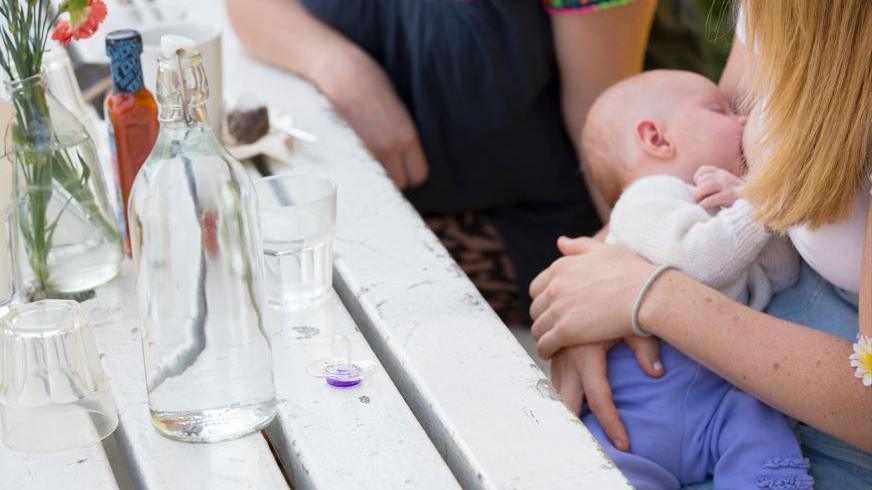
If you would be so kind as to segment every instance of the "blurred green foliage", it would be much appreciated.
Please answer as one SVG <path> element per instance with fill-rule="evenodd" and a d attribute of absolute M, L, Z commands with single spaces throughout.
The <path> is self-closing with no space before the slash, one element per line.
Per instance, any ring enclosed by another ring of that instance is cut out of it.
<path fill-rule="evenodd" d="M 695 71 L 717 81 L 722 71 L 730 50 L 733 33 L 732 0 L 659 0 L 652 27 L 645 62 L 645 70 L 663 68 Z"/>

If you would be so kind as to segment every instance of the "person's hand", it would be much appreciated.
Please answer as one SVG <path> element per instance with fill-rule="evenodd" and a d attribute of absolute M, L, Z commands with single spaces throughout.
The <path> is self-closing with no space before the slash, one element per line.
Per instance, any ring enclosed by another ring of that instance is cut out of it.
<path fill-rule="evenodd" d="M 533 319 L 532 334 L 537 340 L 538 354 L 544 359 L 548 359 L 561 348 L 575 345 L 622 338 L 632 333 L 631 318 L 633 303 L 641 287 L 654 270 L 654 266 L 640 258 L 624 247 L 604 244 L 589 238 L 568 239 L 562 237 L 558 242 L 558 246 L 564 255 L 536 277 L 529 288 L 533 301 L 529 312 Z"/>
<path fill-rule="evenodd" d="M 693 179 L 695 185 L 694 196 L 698 204 L 704 208 L 709 209 L 718 209 L 731 206 L 737 198 L 737 188 L 743 184 L 741 179 L 728 171 L 717 167 L 709 166 L 701 166 L 696 172 Z"/>
<path fill-rule="evenodd" d="M 574 414 L 579 415 L 584 397 L 587 397 L 588 405 L 609 438 L 617 449 L 624 451 L 629 450 L 629 438 L 613 401 L 611 389 L 608 382 L 606 354 L 618 341 L 606 341 L 592 344 L 580 345 L 565 348 L 557 352 L 552 359 L 550 364 L 552 384 L 562 396 L 565 404 Z M 640 366 L 651 377 L 661 377 L 664 373 L 659 357 L 659 345 L 656 339 L 631 336 L 623 339 L 633 351 Z"/>
<path fill-rule="evenodd" d="M 429 170 L 416 128 L 409 114 L 383 70 L 364 53 L 352 52 L 345 55 L 345 62 L 331 64 L 332 69 L 325 72 L 320 78 L 319 88 L 328 96 L 377 160 L 381 163 L 396 186 L 401 189 L 418 186 L 426 180 Z"/>

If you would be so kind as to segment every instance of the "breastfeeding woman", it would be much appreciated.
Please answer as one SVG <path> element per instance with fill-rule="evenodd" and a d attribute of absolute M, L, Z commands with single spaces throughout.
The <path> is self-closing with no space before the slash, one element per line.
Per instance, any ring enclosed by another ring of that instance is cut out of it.
<path fill-rule="evenodd" d="M 852 364 L 849 358 L 872 333 L 872 209 L 869 205 L 872 180 L 872 13 L 867 0 L 842 0 L 838 2 L 797 2 L 790 0 L 743 0 L 733 49 L 720 88 L 751 111 L 743 143 L 750 171 L 741 193 L 756 206 L 758 219 L 774 230 L 787 234 L 805 261 L 799 284 L 775 297 L 766 313 L 753 311 L 673 270 L 656 275 L 656 268 L 623 248 L 585 239 L 561 239 L 559 246 L 564 255 L 538 276 L 531 285 L 533 329 L 541 356 L 552 359 L 552 378 L 573 410 L 580 409 L 582 391 L 616 447 L 625 448 L 632 444 L 613 405 L 606 379 L 605 353 L 616 340 L 629 338 L 644 369 L 655 375 L 663 370 L 656 358 L 656 340 L 632 337 L 634 316 L 638 329 L 663 339 L 740 388 L 798 421 L 797 431 L 818 489 L 868 489 L 872 481 L 872 362 L 861 353 Z"/>

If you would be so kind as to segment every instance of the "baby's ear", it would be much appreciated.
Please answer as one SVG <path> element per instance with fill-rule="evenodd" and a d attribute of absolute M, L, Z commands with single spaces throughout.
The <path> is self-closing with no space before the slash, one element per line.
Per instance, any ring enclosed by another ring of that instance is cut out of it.
<path fill-rule="evenodd" d="M 643 151 L 655 158 L 666 160 L 671 159 L 675 154 L 675 147 L 667 137 L 660 123 L 650 119 L 642 119 L 636 125 L 636 135 L 637 141 Z"/>

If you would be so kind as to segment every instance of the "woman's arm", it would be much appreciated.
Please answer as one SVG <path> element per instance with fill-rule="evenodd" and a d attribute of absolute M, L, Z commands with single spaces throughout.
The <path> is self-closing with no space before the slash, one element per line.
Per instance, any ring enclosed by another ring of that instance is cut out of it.
<path fill-rule="evenodd" d="M 637 0 L 627 5 L 583 14 L 560 14 L 552 16 L 552 28 L 561 86 L 561 105 L 565 127 L 579 155 L 581 132 L 588 110 L 600 93 L 613 84 L 629 76 L 641 72 L 650 29 L 657 0 Z M 587 185 L 601 218 L 606 222 L 608 217 L 608 207 L 596 189 Z"/>
<path fill-rule="evenodd" d="M 872 390 L 865 388 L 854 375 L 847 359 L 852 352 L 851 343 L 828 334 L 772 317 L 736 303 L 715 291 L 704 287 L 685 276 L 668 273 L 649 293 L 640 312 L 640 325 L 739 387 L 782 412 L 867 451 L 872 450 Z"/>
<path fill-rule="evenodd" d="M 240 39 L 253 54 L 264 61 L 300 75 L 315 84 L 334 104 L 400 189 L 420 184 L 427 178 L 428 168 L 415 125 L 383 70 L 368 54 L 343 36 L 311 15 L 297 0 L 227 0 L 227 9 L 234 28 Z"/>
<path fill-rule="evenodd" d="M 859 295 L 859 328 L 860 332 L 868 336 L 872 336 L 872 200 L 870 200 L 867 211 L 866 227 L 863 253 L 861 261 L 861 281 Z"/>
<path fill-rule="evenodd" d="M 784 413 L 867 451 L 872 451 L 872 393 L 855 377 L 847 359 L 851 352 L 851 343 L 813 329 L 778 319 L 743 306 L 679 273 L 667 271 L 645 295 L 639 318 L 643 329 L 661 338 L 739 387 Z M 585 254 L 560 259 L 533 282 L 535 316 L 534 331 L 541 355 L 546 358 L 562 347 L 623 337 L 631 331 L 629 321 L 636 294 L 654 267 L 622 247 L 602 245 L 588 239 L 580 239 L 577 248 L 587 249 Z"/>
<path fill-rule="evenodd" d="M 587 112 L 598 95 L 612 84 L 641 71 L 657 0 L 637 0 L 627 5 L 584 14 L 565 14 L 552 16 L 553 35 L 561 85 L 561 106 L 567 131 L 578 149 L 581 132 Z"/>

